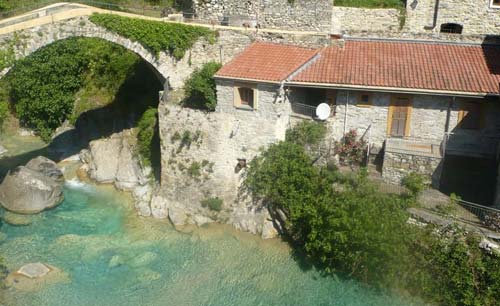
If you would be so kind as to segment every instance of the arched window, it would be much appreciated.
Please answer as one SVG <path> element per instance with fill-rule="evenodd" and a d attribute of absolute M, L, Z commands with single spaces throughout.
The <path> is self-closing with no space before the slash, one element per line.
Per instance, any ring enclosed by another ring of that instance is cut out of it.
<path fill-rule="evenodd" d="M 440 32 L 443 33 L 462 34 L 463 28 L 463 26 L 459 24 L 453 23 L 446 23 L 441 25 Z"/>

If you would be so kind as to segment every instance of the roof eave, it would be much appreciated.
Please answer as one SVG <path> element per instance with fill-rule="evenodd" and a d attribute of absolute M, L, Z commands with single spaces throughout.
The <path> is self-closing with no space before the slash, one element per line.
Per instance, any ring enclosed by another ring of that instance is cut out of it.
<path fill-rule="evenodd" d="M 232 80 L 246 82 L 259 83 L 276 84 L 280 84 L 282 81 L 265 80 L 259 79 L 246 78 L 242 78 L 226 76 L 220 76 L 216 75 L 215 74 L 214 79 L 228 80 Z"/>
<path fill-rule="evenodd" d="M 474 97 L 479 98 L 489 96 L 499 96 L 500 94 L 479 92 L 470 92 L 456 91 L 438 90 L 426 89 L 406 88 L 390 87 L 374 86 L 358 85 L 344 84 L 322 83 L 304 82 L 292 81 L 290 82 L 286 82 L 284 86 L 299 87 L 312 87 L 321 88 L 344 89 L 360 91 L 374 91 L 394 93 L 420 94 L 429 95 L 447 96 L 466 97 Z"/>

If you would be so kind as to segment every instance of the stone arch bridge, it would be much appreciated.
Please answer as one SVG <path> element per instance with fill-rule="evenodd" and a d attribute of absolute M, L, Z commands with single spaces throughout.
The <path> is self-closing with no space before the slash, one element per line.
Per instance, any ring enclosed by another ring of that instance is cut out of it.
<path fill-rule="evenodd" d="M 88 17 L 94 13 L 110 13 L 124 15 L 128 17 L 139 17 L 131 14 L 113 12 L 78 4 L 61 3 L 54 5 L 19 16 L 0 21 L 0 46 L 4 49 L 13 44 L 15 59 L 21 59 L 29 55 L 41 48 L 57 41 L 75 37 L 99 38 L 121 46 L 137 54 L 150 66 L 164 86 L 181 87 L 185 79 L 191 74 L 194 69 L 211 60 L 218 60 L 220 56 L 220 47 L 216 44 L 209 44 L 203 37 L 188 51 L 183 59 L 177 60 L 162 51 L 158 56 L 137 42 L 130 40 L 91 22 Z M 0 78 L 9 72 L 10 66 L 0 71 Z M 140 16 L 145 19 L 149 17 Z"/>

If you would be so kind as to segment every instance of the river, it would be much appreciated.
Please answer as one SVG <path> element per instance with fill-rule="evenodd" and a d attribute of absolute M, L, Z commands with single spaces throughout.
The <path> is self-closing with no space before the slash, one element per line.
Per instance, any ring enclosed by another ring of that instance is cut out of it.
<path fill-rule="evenodd" d="M 264 241 L 256 236 L 235 231 L 230 226 L 216 225 L 188 228 L 181 232 L 175 230 L 167 221 L 137 217 L 129 195 L 115 191 L 112 187 L 87 185 L 70 178 L 65 185 L 65 201 L 56 208 L 31 217 L 31 224 L 26 226 L 14 226 L 4 223 L 0 229 L 0 253 L 11 271 L 31 262 L 42 262 L 59 268 L 65 272 L 66 277 L 58 281 L 23 290 L 6 288 L 4 306 L 106 306 L 110 305 L 129 306 L 254 305 L 341 305 L 352 306 L 359 305 L 401 306 L 421 305 L 417 302 L 379 293 L 355 281 L 332 277 L 323 277 L 320 272 L 303 266 L 295 259 L 289 246 L 278 239 Z"/>

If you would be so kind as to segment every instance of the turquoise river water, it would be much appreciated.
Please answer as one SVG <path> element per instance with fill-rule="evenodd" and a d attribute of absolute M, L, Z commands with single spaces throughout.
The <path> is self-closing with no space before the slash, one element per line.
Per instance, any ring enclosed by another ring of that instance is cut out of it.
<path fill-rule="evenodd" d="M 321 276 L 315 269 L 303 270 L 293 257 L 288 246 L 277 239 L 265 241 L 253 235 L 237 232 L 228 226 L 214 225 L 201 228 L 192 228 L 182 232 L 177 231 L 165 221 L 138 217 L 128 196 L 106 187 L 87 185 L 71 180 L 65 185 L 65 201 L 56 208 L 31 217 L 32 224 L 25 226 L 14 226 L 4 223 L 0 229 L 0 253 L 4 258 L 9 270 L 14 271 L 26 263 L 42 262 L 63 270 L 65 276 L 57 281 L 23 289 L 11 287 L 6 290 L 0 305 L 11 306 L 101 306 L 116 305 L 123 306 L 258 305 L 347 305 L 377 305 L 384 306 L 399 305 L 410 306 L 418 303 L 392 296 L 382 295 L 356 282 Z"/>

